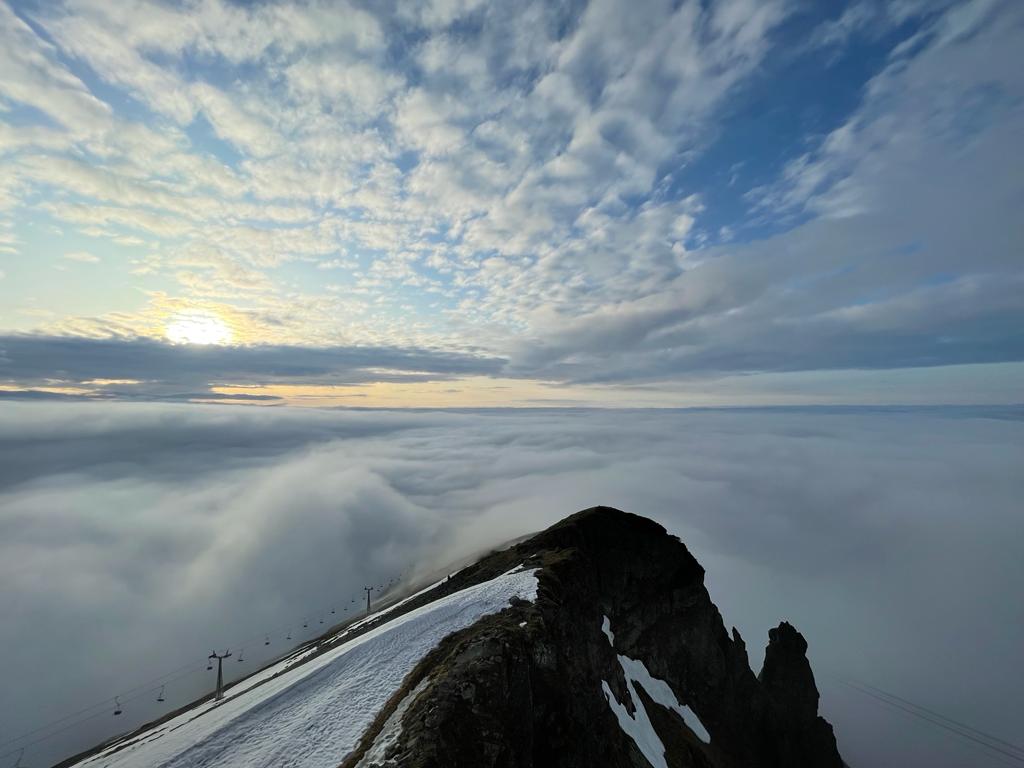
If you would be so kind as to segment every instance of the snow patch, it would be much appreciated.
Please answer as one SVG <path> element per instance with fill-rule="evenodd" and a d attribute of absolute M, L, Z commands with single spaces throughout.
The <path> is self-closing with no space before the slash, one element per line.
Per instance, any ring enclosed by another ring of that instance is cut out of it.
<path fill-rule="evenodd" d="M 614 635 L 611 630 L 610 625 L 610 621 L 608 617 L 604 614 L 603 618 L 601 630 L 607 637 L 610 645 L 614 648 Z"/>
<path fill-rule="evenodd" d="M 602 679 L 602 689 L 621 728 L 634 742 L 653 768 L 668 768 L 665 758 L 665 749 L 635 688 L 635 684 L 640 684 L 651 698 L 658 704 L 678 713 L 684 722 L 703 743 L 710 744 L 710 736 L 697 715 L 689 706 L 681 704 L 668 683 L 652 676 L 643 662 L 617 653 L 617 658 L 622 670 L 634 711 L 632 716 L 626 706 L 617 700 L 606 681 Z M 602 630 L 613 645 L 613 636 L 609 619 L 605 615 L 602 625 Z"/>
<path fill-rule="evenodd" d="M 651 675 L 642 661 L 619 655 L 618 659 L 627 679 L 640 684 L 655 702 L 678 713 L 686 724 L 703 743 L 710 743 L 710 736 L 697 715 L 689 706 L 679 703 L 678 699 L 666 681 L 656 678 Z"/>
<path fill-rule="evenodd" d="M 388 718 L 371 746 L 357 764 L 356 768 L 367 768 L 372 765 L 384 763 L 387 749 L 397 742 L 401 734 L 401 719 L 413 701 L 428 685 L 429 678 L 425 677 L 417 686 L 404 697 L 395 710 Z"/>
<path fill-rule="evenodd" d="M 282 660 L 227 691 L 225 700 L 206 702 L 154 728 L 123 739 L 75 765 L 96 768 L 294 768 L 335 768 L 342 757 L 354 749 L 363 733 L 416 664 L 445 637 L 507 607 L 512 598 L 535 601 L 538 584 L 534 570 L 517 568 L 489 581 L 466 588 L 397 617 L 300 665 L 294 657 Z"/>

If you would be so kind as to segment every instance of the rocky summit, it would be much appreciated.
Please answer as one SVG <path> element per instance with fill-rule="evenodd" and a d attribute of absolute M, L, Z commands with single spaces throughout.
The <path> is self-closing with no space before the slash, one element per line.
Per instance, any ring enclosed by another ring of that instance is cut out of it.
<path fill-rule="evenodd" d="M 818 695 L 802 635 L 785 621 L 770 631 L 763 669 L 755 678 L 738 632 L 728 633 L 704 586 L 704 571 L 682 543 L 651 520 L 601 506 L 574 515 L 531 538 L 500 549 L 416 592 L 411 584 L 365 616 L 340 623 L 260 669 L 225 686 L 220 697 L 210 694 L 60 764 L 80 768 L 405 768 L 838 768 L 842 765 L 831 726 L 818 715 Z"/>
<path fill-rule="evenodd" d="M 604 506 L 580 512 L 523 542 L 489 555 L 454 575 L 423 599 L 435 600 L 519 567 L 535 570 L 539 585 L 535 601 L 520 600 L 449 636 L 421 660 L 344 761 L 343 768 L 386 767 L 621 768 L 838 768 L 843 765 L 831 725 L 818 714 L 818 695 L 803 636 L 786 621 L 770 631 L 764 665 L 756 677 L 750 668 L 743 639 L 734 628 L 730 635 L 704 585 L 704 571 L 682 542 L 651 520 Z"/>

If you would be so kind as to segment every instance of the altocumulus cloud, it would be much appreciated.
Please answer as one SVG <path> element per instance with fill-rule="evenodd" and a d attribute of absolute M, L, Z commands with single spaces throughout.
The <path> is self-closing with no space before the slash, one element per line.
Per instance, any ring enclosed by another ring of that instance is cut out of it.
<path fill-rule="evenodd" d="M 1024 413 L 1019 409 L 780 409 L 725 411 L 364 412 L 261 410 L 163 404 L 9 403 L 0 412 L 0 667 L 0 717 L 8 737 L 204 656 L 212 646 L 243 645 L 253 662 L 264 657 L 263 632 L 274 629 L 274 651 L 286 626 L 297 632 L 303 616 L 316 624 L 326 606 L 348 607 L 362 585 L 412 567 L 420 573 L 599 502 L 655 517 L 688 544 L 708 570 L 709 588 L 729 623 L 742 631 L 757 666 L 768 627 L 784 617 L 807 634 L 827 713 L 851 764 L 982 765 L 986 755 L 864 701 L 834 682 L 840 676 L 874 683 L 996 733 L 1013 735 L 1024 700 L 1014 678 L 1024 626 L 1011 591 L 1024 580 L 1024 558 L 1019 541 L 1019 499 L 1024 497 Z M 104 709 L 101 716 L 36 749 L 36 763 L 110 734 L 114 723 Z M 200 693 L 210 683 L 201 670 L 168 687 L 172 703 Z M 151 695 L 132 700 L 127 715 L 136 722 L 157 712 Z"/>
<path fill-rule="evenodd" d="M 340 338 L 376 354 L 375 368 L 406 371 L 414 350 L 481 351 L 490 361 L 428 355 L 420 372 L 489 375 L 506 360 L 505 374 L 545 382 L 664 386 L 711 375 L 898 369 L 975 364 L 975 381 L 1007 376 L 987 364 L 1024 361 L 1024 293 L 1021 272 L 1024 87 L 1020 42 L 1024 5 L 1013 0 L 802 3 L 783 0 L 462 3 L 166 2 L 144 0 L 125 7 L 72 1 L 0 4 L 0 95 L 13 105 L 11 125 L 0 125 L 0 251 L 11 265 L 0 287 L 0 328 L 105 337 L 159 333 L 157 319 L 198 306 L 246 319 L 244 339 L 311 348 L 309 372 L 290 349 L 237 353 L 220 368 L 181 351 L 163 354 L 129 340 L 114 351 L 88 348 L 121 370 L 139 354 L 164 376 L 169 365 L 194 374 L 188 381 L 146 390 L 161 396 L 201 393 L 221 375 L 367 380 L 366 366 L 325 360 L 326 348 Z M 101 307 L 81 299 L 91 292 L 48 290 L 54 264 L 87 286 L 110 286 Z M 80 365 L 72 347 L 44 335 L 33 343 Z M 5 375 L 23 389 L 34 385 L 16 357 Z M 101 258 L 91 265 L 68 261 L 75 254 Z M 138 397 L 142 390 L 122 388 L 107 396 Z"/>

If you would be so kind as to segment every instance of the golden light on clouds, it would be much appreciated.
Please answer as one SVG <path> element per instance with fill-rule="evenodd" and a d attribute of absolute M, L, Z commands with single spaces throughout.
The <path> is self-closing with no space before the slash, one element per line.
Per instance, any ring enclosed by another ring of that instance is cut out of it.
<path fill-rule="evenodd" d="M 168 321 L 165 331 L 166 338 L 174 344 L 195 344 L 199 345 L 222 344 L 229 344 L 233 339 L 232 329 L 222 320 L 212 313 L 194 311 L 175 315 Z"/>
<path fill-rule="evenodd" d="M 645 393 L 611 387 L 589 386 L 564 386 L 551 382 L 474 376 L 451 380 L 404 382 L 372 382 L 349 385 L 319 385 L 279 384 L 236 386 L 226 385 L 213 387 L 211 400 L 216 400 L 218 395 L 257 395 L 270 396 L 280 400 L 250 401 L 252 405 L 286 404 L 293 406 L 328 407 L 429 408 L 560 407 L 584 406 L 593 407 L 632 407 L 639 403 L 653 407 L 674 407 L 700 403 L 677 395 L 667 396 L 657 392 Z"/>

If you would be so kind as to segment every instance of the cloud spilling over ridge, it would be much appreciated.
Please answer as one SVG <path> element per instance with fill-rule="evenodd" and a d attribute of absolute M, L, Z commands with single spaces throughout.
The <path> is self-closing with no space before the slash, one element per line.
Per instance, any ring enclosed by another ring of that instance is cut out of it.
<path fill-rule="evenodd" d="M 1006 589 L 1024 579 L 1018 537 L 1024 419 L 1018 409 L 897 409 L 438 413 L 259 410 L 184 405 L 8 403 L 0 411 L 0 613 L 1 720 L 16 734 L 198 658 L 215 646 L 244 644 L 251 660 L 261 659 L 263 632 L 272 632 L 276 651 L 283 632 L 307 618 L 316 630 L 324 608 L 358 599 L 361 586 L 416 564 L 437 563 L 543 526 L 580 508 L 603 502 L 655 518 L 684 540 L 707 569 L 711 595 L 746 638 L 755 666 L 769 626 L 786 617 L 807 634 L 828 717 L 836 723 L 842 750 L 854 765 L 893 761 L 949 767 L 984 763 L 985 756 L 843 693 L 833 675 L 865 680 L 993 732 L 1013 735 L 1013 713 L 1024 705 L 1010 675 L 1024 628 Z M 111 733 L 108 712 L 56 742 L 70 749 Z M 209 682 L 202 670 L 169 686 L 172 703 L 203 691 Z M 157 706 L 146 696 L 131 701 L 131 717 L 152 716 Z"/>

